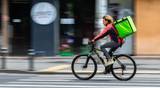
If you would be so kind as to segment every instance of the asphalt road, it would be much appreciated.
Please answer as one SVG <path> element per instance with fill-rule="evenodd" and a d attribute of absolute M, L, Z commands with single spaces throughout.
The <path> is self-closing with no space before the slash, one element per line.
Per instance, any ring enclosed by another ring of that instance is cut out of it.
<path fill-rule="evenodd" d="M 47 74 L 49 75 L 45 74 L 24 74 L 6 73 L 0 73 L 0 88 L 160 88 L 160 75 L 158 74 L 136 74 L 136 76 L 132 79 L 128 81 L 120 81 L 114 78 L 112 75 L 108 74 L 107 75 L 101 74 L 97 74 L 93 79 L 84 81 L 85 80 L 79 80 L 76 78 L 71 74 Z"/>

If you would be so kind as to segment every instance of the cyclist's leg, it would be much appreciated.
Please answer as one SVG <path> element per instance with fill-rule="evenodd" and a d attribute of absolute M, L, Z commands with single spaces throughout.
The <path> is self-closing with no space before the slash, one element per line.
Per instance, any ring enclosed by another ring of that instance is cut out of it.
<path fill-rule="evenodd" d="M 107 50 L 106 49 L 106 48 L 110 48 L 112 45 L 112 43 L 110 42 L 108 42 L 100 46 L 101 49 L 106 57 L 106 58 L 110 58 L 110 56 Z"/>
<path fill-rule="evenodd" d="M 112 58 L 113 52 L 114 52 L 122 45 L 118 44 L 116 47 L 112 47 L 109 51 L 109 54 Z"/>
<path fill-rule="evenodd" d="M 100 47 L 106 57 L 106 58 L 111 59 L 110 52 L 112 51 L 108 52 L 106 49 L 106 48 L 110 48 L 111 49 L 119 46 L 119 44 L 113 41 L 109 42 L 108 42 L 104 44 Z"/>
<path fill-rule="evenodd" d="M 117 48 L 114 47 L 118 47 L 119 44 L 113 41 L 110 42 L 108 42 L 104 44 L 100 47 L 106 57 L 106 59 L 109 58 L 107 59 L 111 59 L 111 62 L 110 62 L 112 65 L 113 61 L 111 58 L 110 53 L 110 52 L 113 53 L 111 51 Z M 110 71 L 110 66 L 108 66 L 109 64 L 110 63 L 107 64 L 106 65 L 104 72 L 105 73 L 109 73 Z M 105 49 L 107 48 L 111 48 L 109 52 Z"/>
<path fill-rule="evenodd" d="M 115 48 L 111 48 L 109 51 L 109 54 L 112 58 L 113 53 L 115 50 Z"/>

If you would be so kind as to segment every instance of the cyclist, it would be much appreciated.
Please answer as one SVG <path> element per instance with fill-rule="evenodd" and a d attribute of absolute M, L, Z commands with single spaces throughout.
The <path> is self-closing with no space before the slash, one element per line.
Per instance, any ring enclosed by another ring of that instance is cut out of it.
<path fill-rule="evenodd" d="M 105 28 L 95 37 L 90 41 L 93 42 L 93 43 L 98 40 L 104 37 L 109 35 L 110 37 L 110 42 L 106 42 L 106 43 L 100 46 L 101 49 L 106 57 L 107 59 L 108 57 L 108 62 L 104 64 L 107 66 L 110 65 L 114 63 L 114 60 L 110 57 L 112 56 L 112 52 L 114 52 L 117 48 L 121 46 L 124 41 L 122 38 L 118 37 L 118 33 L 114 26 L 113 22 L 113 18 L 109 15 L 107 15 L 103 17 L 103 23 L 105 26 Z M 107 52 L 106 48 L 110 48 L 109 52 L 108 50 Z"/>

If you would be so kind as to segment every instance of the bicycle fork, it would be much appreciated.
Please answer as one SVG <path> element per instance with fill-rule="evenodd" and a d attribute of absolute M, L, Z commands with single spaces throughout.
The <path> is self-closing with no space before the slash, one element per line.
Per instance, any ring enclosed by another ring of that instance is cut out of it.
<path fill-rule="evenodd" d="M 84 65 L 83 64 L 83 68 L 87 68 L 89 61 L 90 58 L 92 58 L 90 53 L 87 57 L 87 58 Z"/>

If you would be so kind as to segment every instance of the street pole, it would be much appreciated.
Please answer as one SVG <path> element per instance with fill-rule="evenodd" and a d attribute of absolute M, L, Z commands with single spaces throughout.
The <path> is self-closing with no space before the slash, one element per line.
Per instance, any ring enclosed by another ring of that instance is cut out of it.
<path fill-rule="evenodd" d="M 4 48 L 8 50 L 9 45 L 8 44 L 8 35 L 9 37 L 8 32 L 8 28 L 9 16 L 8 9 L 9 11 L 8 6 L 8 0 L 0 0 L 2 1 L 1 5 L 2 3 L 2 25 L 1 23 L 2 27 L 2 48 Z"/>
<path fill-rule="evenodd" d="M 95 27 L 100 30 L 104 27 L 102 21 L 102 17 L 108 13 L 108 0 L 96 0 L 96 4 L 95 15 L 96 15 L 95 18 L 95 24 L 96 22 Z"/>
<path fill-rule="evenodd" d="M 104 27 L 102 20 L 103 16 L 107 15 L 108 13 L 108 0 L 96 0 L 96 3 L 95 16 L 96 14 L 95 19 L 95 24 L 96 32 L 100 32 Z M 105 42 L 107 42 L 105 41 L 109 39 L 107 38 L 100 40 L 98 44 L 99 47 L 101 45 Z M 97 33 L 96 34 L 97 36 Z"/>
<path fill-rule="evenodd" d="M 1 69 L 6 69 L 6 57 L 8 53 L 8 50 L 4 48 L 1 48 Z"/>
<path fill-rule="evenodd" d="M 2 25 L 1 23 L 2 27 L 1 30 L 2 28 L 2 33 L 1 37 L 2 35 L 2 39 L 1 46 L 2 44 L 1 50 L 2 59 L 1 57 L 2 60 L 1 63 L 1 66 L 2 64 L 1 69 L 5 69 L 6 67 L 6 56 L 8 52 L 8 46 L 9 48 L 8 41 L 8 24 L 9 20 L 8 9 L 8 0 L 1 0 L 2 10 L 1 8 L 2 12 L 2 18 L 1 16 L 2 20 Z"/>
<path fill-rule="evenodd" d="M 32 71 L 34 70 L 34 60 L 35 54 L 36 54 L 34 49 L 29 49 L 28 52 L 29 59 L 28 57 L 29 61 L 29 69 L 27 70 Z"/>

